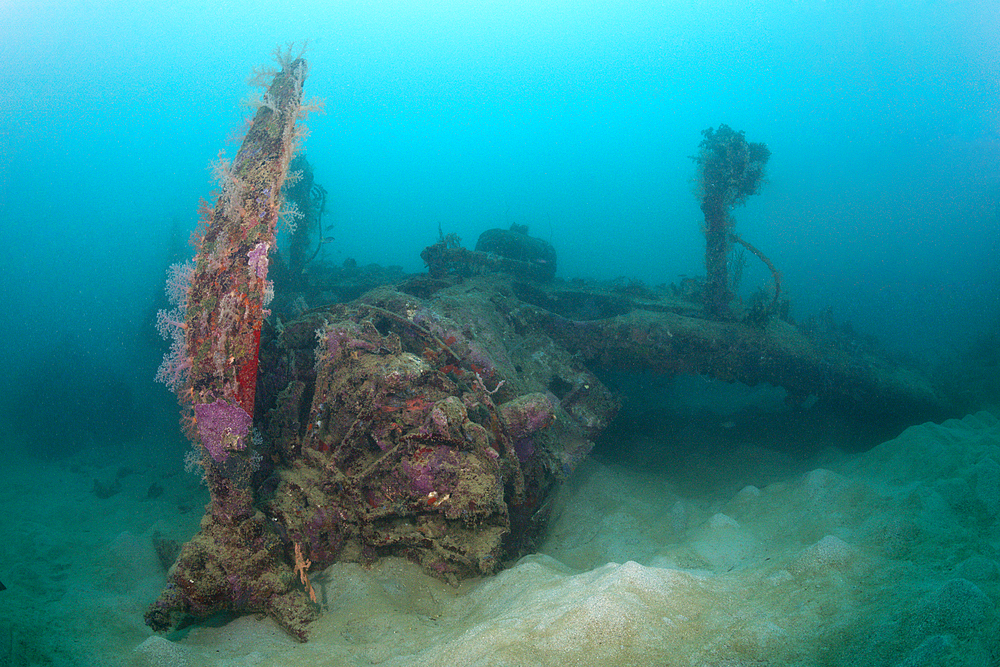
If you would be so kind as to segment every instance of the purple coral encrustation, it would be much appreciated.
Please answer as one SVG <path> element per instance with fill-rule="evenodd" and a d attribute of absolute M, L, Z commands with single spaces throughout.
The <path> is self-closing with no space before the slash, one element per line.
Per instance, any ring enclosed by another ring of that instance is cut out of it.
<path fill-rule="evenodd" d="M 499 406 L 502 418 L 512 438 L 519 439 L 550 426 L 556 419 L 553 403 L 548 395 L 538 392 L 523 395 Z"/>
<path fill-rule="evenodd" d="M 194 406 L 198 432 L 202 443 L 215 461 L 221 463 L 227 459 L 229 451 L 243 451 L 246 447 L 246 437 L 252 425 L 252 417 L 241 407 L 220 399 L 211 403 L 198 404 Z"/>
<path fill-rule="evenodd" d="M 253 249 L 247 253 L 248 259 L 248 264 L 256 277 L 262 279 L 266 278 L 268 269 L 268 258 L 269 244 L 265 242 L 258 242 Z"/>
<path fill-rule="evenodd" d="M 459 455 L 446 445 L 429 445 L 411 459 L 403 459 L 401 469 L 408 479 L 412 493 L 418 497 L 425 496 L 433 491 L 443 494 L 452 490 L 454 485 L 455 468 L 461 467 L 461 461 Z"/>
<path fill-rule="evenodd" d="M 327 353 L 332 356 L 338 354 L 341 349 L 361 349 L 372 352 L 378 351 L 378 345 L 360 337 L 361 332 L 351 330 L 345 327 L 331 327 L 326 330 Z"/>
<path fill-rule="evenodd" d="M 536 443 L 534 437 L 528 436 L 514 440 L 513 444 L 515 453 L 522 464 L 523 464 L 533 459 L 536 453 Z"/>

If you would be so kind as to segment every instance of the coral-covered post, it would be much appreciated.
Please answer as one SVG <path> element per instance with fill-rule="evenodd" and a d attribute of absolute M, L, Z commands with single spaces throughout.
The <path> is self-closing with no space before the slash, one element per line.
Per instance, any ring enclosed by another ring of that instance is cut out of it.
<path fill-rule="evenodd" d="M 702 132 L 704 138 L 699 145 L 699 154 L 693 158 L 698 165 L 698 180 L 701 208 L 705 218 L 706 262 L 705 310 L 710 317 L 725 318 L 729 313 L 729 303 L 732 297 L 729 285 L 728 258 L 732 245 L 732 219 L 729 213 L 733 207 L 745 203 L 746 197 L 757 193 L 763 180 L 764 168 L 771 153 L 764 143 L 747 143 L 743 131 L 736 132 L 722 123 L 716 131 L 710 128 Z"/>
<path fill-rule="evenodd" d="M 271 288 L 267 280 L 269 250 L 274 246 L 281 199 L 281 190 L 297 143 L 296 124 L 301 112 L 303 85 L 307 70 L 306 60 L 279 55 L 281 70 L 275 74 L 232 165 L 220 160 L 215 169 L 222 188 L 213 210 L 206 211 L 207 228 L 200 239 L 187 304 L 187 345 L 191 360 L 186 397 L 194 411 L 192 435 L 203 447 L 214 510 L 230 514 L 239 511 L 238 505 L 252 501 L 240 475 L 252 426 L 261 324 Z"/>
<path fill-rule="evenodd" d="M 281 544 L 253 503 L 252 474 L 256 464 L 251 447 L 260 332 L 271 287 L 267 279 L 269 250 L 274 247 L 283 183 L 303 130 L 296 123 L 303 116 L 302 93 L 307 71 L 306 60 L 294 56 L 289 52 L 275 51 L 280 71 L 260 73 L 257 78 L 268 84 L 246 137 L 231 165 L 221 159 L 214 169 L 222 187 L 213 209 L 204 208 L 205 233 L 197 240 L 197 253 L 186 296 L 186 315 L 183 323 L 185 358 L 177 365 L 186 369 L 186 383 L 176 383 L 182 403 L 189 408 L 188 432 L 199 449 L 212 499 L 199 533 L 184 546 L 169 575 L 167 588 L 146 614 L 146 623 L 158 631 L 172 628 L 185 616 L 203 617 L 219 611 L 268 612 L 296 637 L 304 638 L 304 626 L 314 613 L 303 593 L 291 588 L 291 568 L 280 556 Z"/>

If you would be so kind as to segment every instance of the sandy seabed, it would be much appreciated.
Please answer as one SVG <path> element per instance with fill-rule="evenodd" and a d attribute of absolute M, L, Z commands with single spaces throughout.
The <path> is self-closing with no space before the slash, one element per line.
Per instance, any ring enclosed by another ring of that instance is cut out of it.
<path fill-rule="evenodd" d="M 1000 420 L 983 411 L 960 420 L 917 426 L 861 455 L 829 450 L 795 466 L 762 450 L 704 452 L 687 468 L 685 484 L 647 460 L 641 468 L 590 460 L 579 469 L 556 497 L 550 534 L 539 550 L 496 576 L 452 586 L 429 577 L 407 561 L 390 559 L 371 569 L 343 563 L 312 574 L 324 610 L 305 645 L 293 641 L 266 618 L 247 616 L 194 626 L 167 636 L 154 635 L 143 623 L 143 613 L 166 581 L 153 547 L 153 534 L 184 540 L 196 531 L 208 495 L 195 476 L 182 472 L 179 456 L 152 457 L 147 447 L 129 447 L 114 455 L 98 447 L 55 462 L 9 458 L 0 474 L 0 582 L 0 665 L 125 665 L 131 667 L 249 665 L 521 666 L 622 665 L 998 665 L 1000 660 L 997 602 L 1000 591 Z M 698 486 L 696 476 L 723 466 L 729 470 L 728 484 Z M 95 493 L 95 480 L 121 489 L 104 500 Z"/>

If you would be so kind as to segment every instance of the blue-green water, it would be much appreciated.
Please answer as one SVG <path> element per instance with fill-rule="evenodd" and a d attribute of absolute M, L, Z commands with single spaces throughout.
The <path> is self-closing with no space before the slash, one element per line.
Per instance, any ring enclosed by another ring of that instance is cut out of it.
<path fill-rule="evenodd" d="M 997 115 L 1000 9 L 989 1 L 722 2 L 243 2 L 239 3 L 7 0 L 0 9 L 0 221 L 5 235 L 3 339 L 46 350 L 69 329 L 78 344 L 109 362 L 122 357 L 162 279 L 172 220 L 191 230 L 200 198 L 211 192 L 207 165 L 242 126 L 240 100 L 250 95 L 245 80 L 279 43 L 310 40 L 308 95 L 325 99 L 327 114 L 311 118 L 307 153 L 330 196 L 328 219 L 335 227 L 335 256 L 420 270 L 419 250 L 436 239 L 439 224 L 472 245 L 482 229 L 519 222 L 557 246 L 561 276 L 634 277 L 656 285 L 701 271 L 700 211 L 692 193 L 693 155 L 702 129 L 725 122 L 772 149 L 768 185 L 737 214 L 737 231 L 770 255 L 782 271 L 794 311 L 803 316 L 832 304 L 837 315 L 904 348 L 921 350 L 962 343 L 995 314 L 1000 119 Z M 3 351 L 4 368 L 18 368 L 21 345 Z"/>
<path fill-rule="evenodd" d="M 0 0 L 0 387 L 0 448 L 43 458 L 93 451 L 69 472 L 54 466 L 45 490 L 19 475 L 5 513 L 25 544 L 0 555 L 0 574 L 12 595 L 40 576 L 33 568 L 72 569 L 83 551 L 104 559 L 103 547 L 74 539 L 74 507 L 92 508 L 91 476 L 112 477 L 122 454 L 148 478 L 125 471 L 131 500 L 117 509 L 147 551 L 154 518 L 147 483 L 175 473 L 183 453 L 174 397 L 152 381 L 163 350 L 152 326 L 168 263 L 177 259 L 197 221 L 199 199 L 211 197 L 209 163 L 222 151 L 234 156 L 251 89 L 245 82 L 279 44 L 309 40 L 307 96 L 324 100 L 326 112 L 309 118 L 308 157 L 328 195 L 325 222 L 333 227 L 327 258 L 423 269 L 418 252 L 444 232 L 457 232 L 469 248 L 484 229 L 522 223 L 555 246 L 560 277 L 633 278 L 655 285 L 703 273 L 704 242 L 692 160 L 704 129 L 725 123 L 771 149 L 766 185 L 735 214 L 736 231 L 775 261 L 796 319 L 825 310 L 928 368 L 967 349 L 1000 319 L 1000 48 L 1000 5 L 993 0 L 750 0 L 490 2 L 443 0 L 382 2 L 38 0 Z M 44 532 L 26 496 L 35 491 L 68 526 L 54 537 Z M 147 633 L 140 619 L 148 590 L 123 611 L 132 647 Z M 59 573 L 28 597 L 53 606 L 63 598 Z M 769 287 L 771 276 L 751 259 L 743 288 Z M 172 476 L 167 491 L 203 500 Z M 13 624 L 0 626 L 0 660 L 7 640 L 16 635 Z M 64 490 L 88 501 L 61 503 Z"/>
<path fill-rule="evenodd" d="M 702 218 L 693 191 L 694 155 L 703 129 L 725 123 L 770 146 L 769 182 L 736 213 L 736 231 L 774 259 L 798 318 L 826 309 L 896 349 L 936 359 L 963 349 L 997 317 L 1000 117 L 997 112 L 1000 10 L 991 2 L 525 2 L 161 3 L 7 0 L 0 9 L 0 224 L 4 234 L 0 359 L 12 391 L 42 367 L 87 385 L 97 370 L 129 385 L 141 404 L 158 360 L 149 322 L 164 281 L 164 268 L 195 225 L 198 201 L 212 191 L 207 165 L 222 150 L 233 156 L 245 113 L 246 79 L 280 43 L 309 40 L 307 96 L 324 99 L 327 113 L 310 118 L 307 154 L 329 195 L 326 219 L 335 237 L 327 257 L 423 269 L 418 252 L 443 230 L 457 232 L 470 248 L 483 229 L 520 223 L 556 246 L 560 277 L 626 277 L 656 285 L 703 272 Z M 751 262 L 744 288 L 768 285 L 767 271 Z"/>
<path fill-rule="evenodd" d="M 328 190 L 329 260 L 423 268 L 418 252 L 444 232 L 456 231 L 470 248 L 483 229 L 518 223 L 555 244 L 561 277 L 635 278 L 656 285 L 703 272 L 702 222 L 692 178 L 700 130 L 726 123 L 772 149 L 765 186 L 735 213 L 737 232 L 770 256 L 783 274 L 783 286 L 799 319 L 831 306 L 836 318 L 930 364 L 965 348 L 998 317 L 997 229 L 1000 206 L 999 50 L 994 49 L 1000 10 L 991 2 L 563 2 L 155 3 L 7 0 L 0 9 L 0 226 L 4 234 L 0 356 L 10 412 L 26 383 L 40 378 L 79 397 L 64 422 L 104 418 L 95 399 L 129 390 L 131 406 L 169 406 L 171 400 L 149 382 L 160 354 L 150 326 L 168 265 L 195 226 L 199 199 L 211 196 L 209 162 L 223 150 L 232 157 L 247 109 L 239 104 L 252 93 L 245 80 L 280 43 L 309 40 L 307 96 L 324 99 L 327 113 L 310 117 L 306 149 L 318 181 Z M 754 260 L 743 283 L 746 290 L 769 285 L 769 274 Z"/>

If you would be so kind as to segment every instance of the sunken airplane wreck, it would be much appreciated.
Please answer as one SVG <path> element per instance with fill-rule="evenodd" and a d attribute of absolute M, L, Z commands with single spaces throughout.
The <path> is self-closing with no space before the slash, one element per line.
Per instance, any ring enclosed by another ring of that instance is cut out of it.
<path fill-rule="evenodd" d="M 278 52 L 278 64 L 242 147 L 226 172 L 221 195 L 206 217 L 193 268 L 175 270 L 178 309 L 160 319 L 176 343 L 160 374 L 176 391 L 212 497 L 198 534 L 171 555 L 167 587 L 146 613 L 146 623 L 160 632 L 219 612 L 266 613 L 300 641 L 320 609 L 309 573 L 339 561 L 371 562 L 388 555 L 407 557 L 435 576 L 452 581 L 493 573 L 532 548 L 545 529 L 551 495 L 590 451 L 617 413 L 620 401 L 595 373 L 611 370 L 701 374 L 724 381 L 783 386 L 792 402 L 810 401 L 865 419 L 921 420 L 941 413 L 945 403 L 927 379 L 870 351 L 859 352 L 807 334 L 783 318 L 776 270 L 774 299 L 741 311 L 733 308 L 724 263 L 727 249 L 739 242 L 772 266 L 757 250 L 734 235 L 725 211 L 757 191 L 767 150 L 725 127 L 706 132 L 697 161 L 702 172 L 730 188 L 703 193 L 709 239 L 707 282 L 653 290 L 643 286 L 555 281 L 556 251 L 521 227 L 485 232 L 475 250 L 466 249 L 450 234 L 421 253 L 430 271 L 415 277 L 350 267 L 297 271 L 291 290 L 275 297 L 273 317 L 266 310 L 283 266 L 272 252 L 286 178 L 308 106 L 301 99 L 307 71 L 305 59 Z M 313 303 L 322 292 L 339 302 L 281 317 L 307 294 Z"/>

